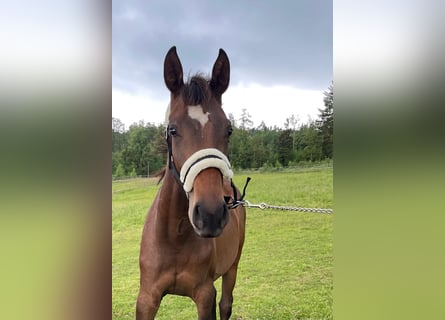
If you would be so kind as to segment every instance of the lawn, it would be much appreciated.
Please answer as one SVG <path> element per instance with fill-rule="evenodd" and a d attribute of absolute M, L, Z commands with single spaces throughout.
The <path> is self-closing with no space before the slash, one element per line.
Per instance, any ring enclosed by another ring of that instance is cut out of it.
<path fill-rule="evenodd" d="M 290 211 L 264 210 L 249 208 L 247 212 L 246 239 L 242 256 L 238 271 L 238 277 L 234 292 L 234 301 L 232 319 L 332 319 L 333 259 L 332 239 L 333 235 L 333 216 L 315 213 L 303 213 Z M 135 179 L 127 181 L 113 182 L 113 223 L 112 227 L 113 245 L 113 304 L 113 320 L 134 319 L 135 303 L 139 286 L 138 252 L 141 233 L 146 213 L 159 187 L 153 179 Z M 259 173 L 258 172 L 235 174 L 234 180 L 239 189 L 243 186 L 247 176 L 251 176 L 252 180 L 247 189 L 246 199 L 253 203 L 265 202 L 274 205 L 333 208 L 333 175 L 332 168 L 319 168 L 288 172 Z M 197 319 L 196 308 L 190 298 L 168 295 L 163 300 L 156 319 Z M 216 285 L 219 300 L 221 281 L 217 280 Z"/>

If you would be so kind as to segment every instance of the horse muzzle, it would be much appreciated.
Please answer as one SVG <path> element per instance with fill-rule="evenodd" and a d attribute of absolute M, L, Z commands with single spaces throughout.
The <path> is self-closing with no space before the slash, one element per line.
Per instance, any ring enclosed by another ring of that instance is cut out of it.
<path fill-rule="evenodd" d="M 210 237 L 218 237 L 222 232 L 224 228 L 227 224 L 229 220 L 228 208 L 225 202 L 220 202 L 216 205 L 211 205 L 201 202 L 197 202 L 194 207 L 192 214 L 191 221 L 195 231 L 199 236 L 207 238 Z"/>

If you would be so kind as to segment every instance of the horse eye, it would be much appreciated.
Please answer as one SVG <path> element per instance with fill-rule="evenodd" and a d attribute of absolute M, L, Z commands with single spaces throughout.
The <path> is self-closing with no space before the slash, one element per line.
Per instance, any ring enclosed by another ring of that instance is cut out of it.
<path fill-rule="evenodd" d="M 229 127 L 227 133 L 229 137 L 231 136 L 233 132 L 233 128 L 231 127 Z"/>
<path fill-rule="evenodd" d="M 172 137 L 177 136 L 177 131 L 176 127 L 169 127 L 168 130 L 169 135 L 174 136 Z"/>

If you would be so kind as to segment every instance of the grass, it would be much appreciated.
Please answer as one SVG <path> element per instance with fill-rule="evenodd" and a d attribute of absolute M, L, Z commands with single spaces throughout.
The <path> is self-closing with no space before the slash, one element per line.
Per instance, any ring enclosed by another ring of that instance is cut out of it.
<path fill-rule="evenodd" d="M 329 215 L 284 211 L 264 210 L 250 208 L 247 212 L 246 240 L 238 272 L 238 277 L 234 292 L 234 301 L 232 319 L 252 320 L 257 319 L 332 319 L 332 291 L 333 287 L 332 270 L 333 259 L 332 244 L 332 229 L 333 217 Z M 135 302 L 139 286 L 138 256 L 141 233 L 145 216 L 158 188 L 155 180 L 135 179 L 135 180 L 113 182 L 113 320 L 134 319 Z M 252 178 L 247 191 L 246 199 L 253 203 L 265 202 L 269 204 L 295 206 L 333 208 L 332 168 L 320 168 L 288 172 L 236 174 L 234 178 L 235 184 L 241 189 L 248 174 Z M 168 295 L 163 300 L 156 319 L 197 319 L 196 308 L 190 298 Z M 220 279 L 215 283 L 218 293 L 218 301 L 221 283 Z"/>

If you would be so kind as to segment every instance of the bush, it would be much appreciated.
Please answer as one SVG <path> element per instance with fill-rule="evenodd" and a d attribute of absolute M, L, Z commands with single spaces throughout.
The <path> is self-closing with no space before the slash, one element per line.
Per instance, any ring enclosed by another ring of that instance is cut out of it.
<path fill-rule="evenodd" d="M 124 177 L 126 174 L 125 170 L 122 164 L 121 163 L 117 166 L 114 177 Z"/>

